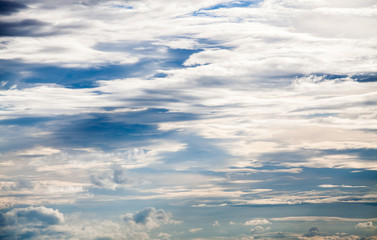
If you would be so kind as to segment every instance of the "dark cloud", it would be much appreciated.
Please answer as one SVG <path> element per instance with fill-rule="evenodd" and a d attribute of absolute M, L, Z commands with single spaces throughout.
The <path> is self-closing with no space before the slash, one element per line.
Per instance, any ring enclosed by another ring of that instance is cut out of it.
<path fill-rule="evenodd" d="M 48 26 L 48 24 L 35 19 L 26 19 L 21 21 L 15 22 L 0 22 L 0 36 L 42 36 L 52 34 L 45 31 L 44 27 Z"/>
<path fill-rule="evenodd" d="M 320 232 L 319 228 L 317 227 L 311 227 L 308 231 L 308 232 L 302 235 L 305 237 L 309 237 L 322 236 L 326 236 L 330 235 L 328 233 Z"/>
<path fill-rule="evenodd" d="M 14 208 L 7 212 L 3 213 L 0 212 L 0 239 L 27 239 L 36 238 L 39 236 L 51 234 L 51 231 L 49 231 L 49 226 L 61 224 L 64 222 L 64 215 L 57 210 L 56 210 L 42 206 L 36 207 L 30 206 L 32 207 L 20 208 Z"/>
<path fill-rule="evenodd" d="M 275 233 L 277 234 L 272 237 L 274 238 L 278 238 L 276 239 L 284 238 L 288 238 L 289 236 L 281 232 L 277 232 L 279 233 Z"/>
<path fill-rule="evenodd" d="M 2 213 L 0 211 L 0 228 L 3 227 L 5 227 L 7 225 L 7 221 L 6 216 Z"/>
<path fill-rule="evenodd" d="M 24 4 L 19 2 L 13 1 L 8 1 L 0 0 L 0 15 L 10 15 L 28 7 Z"/>
<path fill-rule="evenodd" d="M 319 235 L 320 231 L 319 233 L 319 228 L 317 227 L 312 227 L 308 230 L 309 231 L 302 236 L 309 237 L 311 237 Z"/>

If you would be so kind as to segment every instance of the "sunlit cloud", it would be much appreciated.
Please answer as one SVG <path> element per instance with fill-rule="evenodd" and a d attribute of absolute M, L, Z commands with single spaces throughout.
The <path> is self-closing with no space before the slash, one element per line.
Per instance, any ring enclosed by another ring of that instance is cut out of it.
<path fill-rule="evenodd" d="M 373 215 L 377 198 L 375 181 L 377 145 L 376 27 L 377 5 L 373 0 L 290 1 L 270 0 L 149 1 L 88 0 L 80 1 L 20 1 L 0 0 L 0 227 L 1 237 L 12 239 L 311 239 L 373 239 L 377 236 L 376 221 Z"/>

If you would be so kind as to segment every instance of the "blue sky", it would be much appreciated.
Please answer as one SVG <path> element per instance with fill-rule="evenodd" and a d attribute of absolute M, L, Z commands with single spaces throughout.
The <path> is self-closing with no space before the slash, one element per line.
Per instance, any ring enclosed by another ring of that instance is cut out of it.
<path fill-rule="evenodd" d="M 151 0 L 110 1 L 94 0 L 74 1 L 0 0 L 0 239 L 82 239 L 105 240 L 114 239 L 232 239 L 236 240 L 257 239 L 370 240 L 377 239 L 377 131 L 376 38 L 377 5 L 374 0 L 258 1 L 209 0 L 205 1 Z"/>

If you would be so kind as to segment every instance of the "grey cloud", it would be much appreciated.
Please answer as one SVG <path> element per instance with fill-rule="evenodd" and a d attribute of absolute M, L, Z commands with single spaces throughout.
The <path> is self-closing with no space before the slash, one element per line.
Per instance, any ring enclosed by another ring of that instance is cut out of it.
<path fill-rule="evenodd" d="M 172 220 L 172 214 L 167 212 L 162 209 L 160 209 L 156 210 L 156 209 L 152 207 L 148 207 L 134 214 L 128 214 L 123 217 L 123 220 L 127 223 L 132 226 L 132 225 L 146 228 L 148 230 L 159 227 L 162 225 L 169 224 L 176 224 L 180 222 L 178 221 Z"/>
<path fill-rule="evenodd" d="M 31 206 L 32 207 L 20 208 L 15 208 L 7 212 L 3 213 L 0 212 L 0 239 L 37 239 L 41 236 L 44 235 L 55 234 L 49 228 L 50 226 L 55 225 L 62 224 L 64 221 L 64 215 L 57 210 L 56 210 L 42 206 L 37 207 Z"/>
<path fill-rule="evenodd" d="M 319 228 L 315 227 L 311 227 L 308 231 L 308 232 L 303 235 L 303 236 L 307 237 L 311 237 L 319 235 Z"/>
<path fill-rule="evenodd" d="M 329 234 L 321 232 L 320 231 L 318 227 L 311 227 L 308 231 L 307 233 L 303 234 L 304 237 L 308 237 L 321 236 L 328 236 Z"/>
<path fill-rule="evenodd" d="M 290 237 L 285 234 L 280 232 L 276 233 L 277 234 L 273 237 L 276 238 L 286 238 Z"/>
<path fill-rule="evenodd" d="M 123 184 L 127 183 L 126 171 L 124 169 L 120 168 L 116 168 L 114 169 L 113 170 L 113 181 L 118 184 Z"/>
<path fill-rule="evenodd" d="M 251 229 L 250 232 L 252 234 L 262 233 L 265 229 L 261 226 L 256 226 L 256 227 Z"/>
<path fill-rule="evenodd" d="M 91 174 L 90 179 L 92 183 L 93 184 L 99 187 L 109 188 L 113 189 L 114 188 L 118 185 L 125 184 L 128 182 L 127 173 L 125 169 L 120 166 L 116 165 L 114 165 L 111 170 L 100 174 Z"/>
<path fill-rule="evenodd" d="M 0 228 L 3 227 L 5 227 L 7 225 L 7 221 L 6 216 L 2 213 L 0 211 Z"/>
<path fill-rule="evenodd" d="M 28 7 L 24 4 L 19 2 L 12 1 L 8 1 L 0 0 L 0 15 L 10 15 Z"/>
<path fill-rule="evenodd" d="M 49 208 L 43 207 L 45 206 L 35 207 L 31 206 L 26 208 L 16 208 L 6 213 L 5 215 L 8 221 L 14 224 L 25 224 L 42 225 L 44 226 L 60 224 L 64 222 L 64 218 L 63 214 L 56 210 Z"/>
<path fill-rule="evenodd" d="M 48 25 L 47 23 L 34 19 L 26 19 L 16 22 L 3 22 L 5 21 L 0 22 L 0 36 L 39 36 L 48 35 L 48 33 L 44 31 L 44 27 Z"/>

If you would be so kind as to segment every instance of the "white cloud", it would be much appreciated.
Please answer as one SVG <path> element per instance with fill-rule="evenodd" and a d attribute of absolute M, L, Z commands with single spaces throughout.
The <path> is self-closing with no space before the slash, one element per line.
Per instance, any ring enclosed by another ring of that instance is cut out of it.
<path fill-rule="evenodd" d="M 324 188 L 340 188 L 338 187 L 343 188 L 363 188 L 367 186 L 355 186 L 345 185 L 341 185 L 325 184 L 321 184 L 323 185 L 319 185 L 319 187 Z"/>
<path fill-rule="evenodd" d="M 162 233 L 162 232 L 158 234 L 158 236 L 160 239 L 167 240 L 171 239 L 172 234 L 166 233 Z"/>
<path fill-rule="evenodd" d="M 252 219 L 247 221 L 246 220 L 245 225 L 250 226 L 263 225 L 272 224 L 266 219 Z"/>
<path fill-rule="evenodd" d="M 369 219 L 368 218 L 364 219 L 356 218 L 344 218 L 340 217 L 322 216 L 296 216 L 292 217 L 288 217 L 272 218 L 269 220 L 274 221 L 302 221 L 306 222 L 319 221 L 341 222 L 351 222 L 370 221 L 376 221 L 377 219 L 377 218 L 373 218 Z"/>
<path fill-rule="evenodd" d="M 355 225 L 355 228 L 365 229 L 372 230 L 377 229 L 377 227 L 374 226 L 372 221 L 367 221 L 369 222 L 362 222 Z"/>
<path fill-rule="evenodd" d="M 269 230 L 270 229 L 269 227 L 265 228 L 261 226 L 257 226 L 253 228 L 250 230 L 251 235 L 252 234 L 256 234 L 264 232 L 265 230 Z"/>
<path fill-rule="evenodd" d="M 156 122 L 160 131 L 176 130 L 174 137 L 180 140 L 154 140 L 138 148 L 107 152 L 96 149 L 76 149 L 79 153 L 74 153 L 52 146 L 36 146 L 2 154 L 1 185 L 8 197 L 1 198 L 0 204 L 73 203 L 79 199 L 92 197 L 88 192 L 90 181 L 96 186 L 115 190 L 126 185 L 137 193 L 126 196 L 100 196 L 103 201 L 118 199 L 170 199 L 223 198 L 230 199 L 228 203 L 212 201 L 192 204 L 199 207 L 217 207 L 232 204 L 287 204 L 348 202 L 356 194 L 308 191 L 304 192 L 280 192 L 265 186 L 245 189 L 243 185 L 258 183 L 251 179 L 234 180 L 231 188 L 222 183 L 230 183 L 229 179 L 189 173 L 193 168 L 229 175 L 235 174 L 301 174 L 304 167 L 315 168 L 355 169 L 377 170 L 377 164 L 352 154 L 321 155 L 295 160 L 288 159 L 263 160 L 264 154 L 313 150 L 317 153 L 325 150 L 376 149 L 375 101 L 377 88 L 374 82 L 357 82 L 357 74 L 376 71 L 376 31 L 374 26 L 377 14 L 372 1 L 289 1 L 265 0 L 258 6 L 247 8 L 223 8 L 208 10 L 202 9 L 224 1 L 177 1 L 98 1 L 93 5 L 59 2 L 59 7 L 46 2 L 41 2 L 14 16 L 4 16 L 7 20 L 36 19 L 47 23 L 52 30 L 65 28 L 58 34 L 35 37 L 5 37 L 0 48 L 1 59 L 28 63 L 80 68 L 98 67 L 108 64 L 129 64 L 141 61 L 145 58 L 166 59 L 170 57 L 168 49 L 202 49 L 185 59 L 182 68 L 170 69 L 156 65 L 156 72 L 168 74 L 166 78 L 145 80 L 150 76 L 119 79 L 102 79 L 94 88 L 74 89 L 52 84 L 31 84 L 21 88 L 15 87 L 0 91 L 1 120 L 13 120 L 20 117 L 41 116 L 51 117 L 84 114 L 138 113 L 155 106 L 174 112 L 198 115 L 197 119 L 186 121 L 179 120 Z M 192 135 L 199 136 L 230 155 L 223 163 L 212 161 L 179 161 L 169 164 L 163 164 L 165 154 L 190 151 L 185 139 Z M 39 138 L 52 135 L 54 130 L 41 127 L 19 128 L 6 126 L 1 128 L 2 135 L 1 144 L 20 136 Z M 151 229 L 166 223 L 163 211 L 149 209 L 145 215 L 145 224 L 134 219 L 135 215 L 129 215 L 131 225 Z M 27 172 L 32 188 L 16 188 L 17 183 L 3 180 L 20 174 Z M 162 174 L 131 174 L 132 170 L 139 170 L 146 167 L 167 171 Z M 360 186 L 321 184 L 321 188 L 353 188 L 356 192 Z M 246 225 L 258 226 L 270 223 L 265 218 L 246 221 Z M 374 202 L 376 196 L 358 193 L 359 202 Z M 142 47 L 111 49 L 111 44 L 128 45 L 137 42 Z M 140 51 L 146 41 L 152 50 L 150 55 Z M 266 162 L 288 168 L 263 169 Z M 203 15 L 194 16 L 190 13 L 199 10 Z M 331 74 L 344 75 L 334 81 Z M 139 238 L 147 238 L 143 232 Z M 25 71 L 23 77 L 31 76 Z M 107 107 L 118 108 L 107 111 Z"/>
<path fill-rule="evenodd" d="M 55 154 L 60 153 L 60 150 L 55 148 L 39 146 L 40 147 L 35 147 L 31 149 L 28 149 L 20 151 L 17 152 L 16 155 L 27 156 L 38 156 L 42 155 L 43 156 L 47 156 Z"/>
<path fill-rule="evenodd" d="M 201 228 L 193 228 L 189 230 L 189 232 L 194 233 L 204 230 Z"/>
<path fill-rule="evenodd" d="M 123 217 L 123 219 L 128 226 L 134 227 L 137 229 L 145 229 L 148 231 L 152 229 L 160 227 L 161 225 L 172 224 L 178 224 L 182 222 L 174 220 L 172 218 L 172 214 L 164 211 L 165 210 L 161 209 L 156 210 L 155 208 L 150 207 L 142 210 L 134 214 L 128 214 Z"/>

